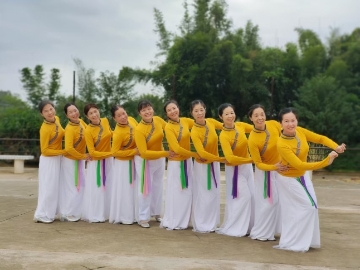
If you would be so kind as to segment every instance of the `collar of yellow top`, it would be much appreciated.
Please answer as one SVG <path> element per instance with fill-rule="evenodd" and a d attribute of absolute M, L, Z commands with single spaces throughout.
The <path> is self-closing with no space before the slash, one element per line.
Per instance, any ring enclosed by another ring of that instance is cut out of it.
<path fill-rule="evenodd" d="M 296 131 L 295 134 L 292 136 L 288 136 L 283 134 L 283 131 L 281 131 L 281 133 L 280 137 L 284 139 L 291 140 L 295 138 L 296 138 Z"/>
<path fill-rule="evenodd" d="M 149 125 L 153 124 L 154 121 L 152 117 L 152 121 L 149 123 L 148 123 L 143 120 L 141 120 L 141 123 L 145 125 Z"/>
<path fill-rule="evenodd" d="M 77 123 L 75 123 L 69 120 L 68 123 L 70 125 L 75 126 L 79 126 L 80 125 L 80 121 Z"/>
<path fill-rule="evenodd" d="M 55 124 L 56 120 L 56 117 L 54 122 L 50 122 L 45 119 L 44 119 L 43 123 L 51 125 L 51 124 Z"/>
<path fill-rule="evenodd" d="M 235 129 L 235 124 L 233 128 L 228 128 L 223 125 L 223 129 L 221 130 L 228 131 L 234 131 Z"/>
<path fill-rule="evenodd" d="M 116 124 L 118 127 L 125 128 L 129 126 L 129 122 L 126 124 L 120 124 L 118 123 Z"/>
<path fill-rule="evenodd" d="M 195 122 L 194 121 L 194 126 L 201 128 L 204 128 L 206 125 L 206 120 L 204 125 L 199 124 Z"/>
<path fill-rule="evenodd" d="M 264 130 L 256 129 L 254 125 L 253 131 L 257 133 L 260 133 L 265 132 L 266 128 L 266 124 L 265 127 L 265 129 Z"/>
<path fill-rule="evenodd" d="M 174 121 L 170 119 L 168 119 L 168 123 L 174 124 L 175 125 L 179 125 L 180 124 L 180 120 L 179 118 L 179 122 Z"/>
<path fill-rule="evenodd" d="M 97 127 L 101 126 L 101 120 L 100 118 L 100 123 L 98 124 L 94 124 L 90 122 L 90 124 L 89 125 L 93 127 Z"/>

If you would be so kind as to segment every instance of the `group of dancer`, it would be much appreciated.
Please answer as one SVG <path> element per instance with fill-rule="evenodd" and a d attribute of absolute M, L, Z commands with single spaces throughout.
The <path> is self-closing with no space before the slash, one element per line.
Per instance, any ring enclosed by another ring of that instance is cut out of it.
<path fill-rule="evenodd" d="M 64 111 L 69 121 L 64 131 L 51 101 L 45 100 L 39 104 L 39 110 L 44 119 L 40 132 L 39 192 L 38 203 L 34 218 L 35 222 L 52 223 L 57 214 L 61 221 L 75 222 L 81 219 L 90 223 L 101 222 L 128 224 L 138 223 L 142 228 L 148 228 L 151 217 L 160 223 L 160 227 L 170 230 L 187 229 L 190 222 L 195 232 L 207 233 L 212 232 L 237 237 L 248 236 L 259 241 L 273 241 L 276 233 L 281 234 L 279 244 L 274 248 L 305 252 L 311 247 L 320 248 L 319 222 L 316 196 L 308 171 L 323 168 L 331 164 L 336 157 L 346 149 L 345 144 L 339 145 L 328 138 L 298 126 L 298 116 L 293 108 L 283 109 L 279 115 L 279 121 L 267 121 L 264 106 L 257 104 L 250 107 L 248 116 L 253 125 L 237 121 L 233 105 L 226 103 L 219 106 L 218 115 L 222 122 L 206 117 L 206 105 L 200 100 L 191 101 L 190 110 L 193 119 L 181 117 L 177 101 L 171 100 L 164 104 L 167 121 L 155 115 L 152 105 L 147 99 L 138 103 L 138 112 L 142 120 L 138 123 L 133 117 L 128 116 L 125 109 L 119 105 L 112 106 L 111 113 L 116 125 L 113 131 L 107 118 L 101 118 L 97 104 L 87 104 L 84 108 L 84 114 L 89 121 L 88 125 L 82 120 L 78 109 L 74 103 L 65 104 Z M 309 149 L 308 142 L 322 144 L 334 150 L 323 161 L 308 163 L 307 158 Z M 220 227 L 220 163 L 225 163 L 226 195 L 226 204 L 224 220 Z M 165 158 L 168 158 L 164 211 L 162 211 Z M 170 151 L 163 149 L 164 133 Z M 219 141 L 225 157 L 220 157 L 218 151 Z M 63 150 L 62 141 L 65 136 L 65 146 Z M 192 151 L 190 139 L 196 150 Z M 255 173 L 251 164 L 255 164 Z"/>

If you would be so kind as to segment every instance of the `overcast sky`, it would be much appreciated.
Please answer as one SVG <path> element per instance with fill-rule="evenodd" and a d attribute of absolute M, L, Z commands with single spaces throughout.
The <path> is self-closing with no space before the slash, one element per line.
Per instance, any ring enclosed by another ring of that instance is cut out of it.
<path fill-rule="evenodd" d="M 24 67 L 32 68 L 39 64 L 43 65 L 48 75 L 51 68 L 59 68 L 61 72 L 62 93 L 69 95 L 72 93 L 72 73 L 75 68 L 73 57 L 80 58 L 88 68 L 93 68 L 97 71 L 111 70 L 117 73 L 123 66 L 150 68 L 150 61 L 155 60 L 157 35 L 153 32 L 154 27 L 153 8 L 159 8 L 163 13 L 167 28 L 171 31 L 176 31 L 181 21 L 183 13 L 182 0 L 0 0 L 0 90 L 9 90 L 25 99 L 26 95 L 21 85 L 19 71 Z M 360 0 L 227 0 L 228 6 L 228 16 L 232 19 L 234 28 L 244 27 L 248 20 L 259 26 L 261 39 L 263 46 L 276 46 L 282 48 L 288 42 L 296 42 L 297 38 L 294 28 L 299 27 L 312 29 L 325 41 L 331 28 L 339 28 L 342 33 L 351 33 L 356 27 L 360 27 Z M 150 92 L 151 86 L 137 85 L 136 89 L 139 93 Z"/>

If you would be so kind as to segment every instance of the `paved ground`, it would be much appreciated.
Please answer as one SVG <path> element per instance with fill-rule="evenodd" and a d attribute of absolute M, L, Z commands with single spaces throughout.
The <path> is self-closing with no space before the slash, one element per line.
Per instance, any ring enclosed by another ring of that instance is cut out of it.
<path fill-rule="evenodd" d="M 0 167 L 0 269 L 225 269 L 360 269 L 360 174 L 314 174 L 314 183 L 319 203 L 322 248 L 317 250 L 312 249 L 306 253 L 298 253 L 276 250 L 271 247 L 279 241 L 263 243 L 246 238 L 229 237 L 212 233 L 208 234 L 195 233 L 190 230 L 178 231 L 169 231 L 159 228 L 157 223 L 152 220 L 150 229 L 143 229 L 136 225 L 90 224 L 84 222 L 70 223 L 57 221 L 50 225 L 33 223 L 32 219 L 37 201 L 37 169 L 27 169 L 23 175 L 13 175 L 12 168 Z M 222 181 L 222 213 L 224 209 L 224 181 Z"/>

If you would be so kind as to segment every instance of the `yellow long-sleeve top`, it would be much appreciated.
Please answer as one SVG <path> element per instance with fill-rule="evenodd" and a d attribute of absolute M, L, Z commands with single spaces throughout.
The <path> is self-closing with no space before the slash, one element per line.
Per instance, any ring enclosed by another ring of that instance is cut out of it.
<path fill-rule="evenodd" d="M 189 118 L 180 118 L 178 123 L 169 119 L 165 127 L 165 134 L 169 147 L 169 149 L 178 155 L 174 158 L 168 160 L 180 161 L 185 160 L 191 157 L 197 158 L 197 153 L 190 151 L 190 133 L 189 129 L 193 128 L 194 120 Z"/>
<path fill-rule="evenodd" d="M 280 160 L 280 156 L 277 150 L 277 142 L 279 137 L 281 133 L 281 126 L 279 122 L 272 120 L 264 122 L 266 123 L 265 130 L 257 130 L 255 127 L 251 132 L 248 139 L 248 145 L 250 153 L 254 163 L 258 169 L 265 171 L 272 171 L 277 169 L 274 164 L 278 163 Z"/>
<path fill-rule="evenodd" d="M 66 152 L 62 148 L 62 140 L 64 136 L 64 130 L 60 123 L 59 118 L 58 116 L 55 116 L 55 122 L 49 122 L 45 120 L 44 120 L 39 132 L 40 134 L 40 146 L 41 154 L 44 156 L 49 156 L 47 157 L 53 156 L 64 155 Z"/>
<path fill-rule="evenodd" d="M 128 124 L 126 125 L 117 124 L 113 133 L 112 150 L 115 158 L 119 160 L 132 160 L 136 153 L 137 153 L 135 139 L 134 137 L 135 129 L 138 124 L 136 120 L 132 117 L 128 117 Z"/>
<path fill-rule="evenodd" d="M 222 129 L 222 123 L 216 120 L 211 118 L 207 118 L 205 125 L 199 125 L 196 122 L 191 130 L 191 139 L 198 154 L 201 158 L 206 160 L 205 162 L 201 161 L 198 157 L 195 160 L 199 163 L 205 163 L 207 164 L 216 161 L 222 161 L 225 159 L 219 157 L 218 152 L 218 136 L 215 130 L 218 129 Z"/>
<path fill-rule="evenodd" d="M 282 134 L 278 139 L 277 145 L 277 149 L 280 155 L 282 164 L 287 165 L 288 167 L 288 171 L 280 173 L 284 176 L 293 177 L 299 177 L 304 175 L 305 171 L 310 170 L 314 170 L 322 168 L 328 166 L 329 158 L 328 157 L 321 161 L 317 162 L 312 162 L 310 163 L 306 162 L 308 154 L 309 148 L 308 141 L 324 145 L 330 148 L 335 149 L 338 145 L 333 141 L 326 137 L 312 132 L 306 129 L 297 126 L 295 136 L 291 137 L 286 136 Z"/>
<path fill-rule="evenodd" d="M 243 122 L 236 122 L 234 128 L 229 129 L 224 126 L 219 136 L 220 142 L 225 158 L 230 166 L 235 166 L 243 164 L 252 163 L 252 159 L 249 154 L 248 149 L 248 145 L 247 138 L 245 133 L 249 133 L 253 130 L 253 126 Z"/>
<path fill-rule="evenodd" d="M 140 122 L 137 126 L 135 130 L 135 141 L 139 152 L 141 157 L 147 160 L 152 160 L 167 156 L 169 152 L 164 151 L 162 142 L 164 135 L 163 129 L 165 128 L 166 122 L 161 118 L 155 115 L 151 123 L 147 123 L 142 120 Z"/>
<path fill-rule="evenodd" d="M 64 156 L 67 158 L 74 160 L 81 160 L 86 159 L 86 143 L 84 133 L 87 126 L 87 125 L 82 119 L 78 119 L 80 120 L 78 124 L 69 121 L 65 129 L 65 149 L 66 153 Z"/>
<path fill-rule="evenodd" d="M 86 144 L 88 151 L 93 160 L 99 160 L 107 158 L 112 156 L 111 147 L 111 143 L 112 131 L 110 127 L 109 122 L 107 118 L 100 118 L 100 125 L 95 125 L 90 123 L 85 130 L 85 134 Z"/>

